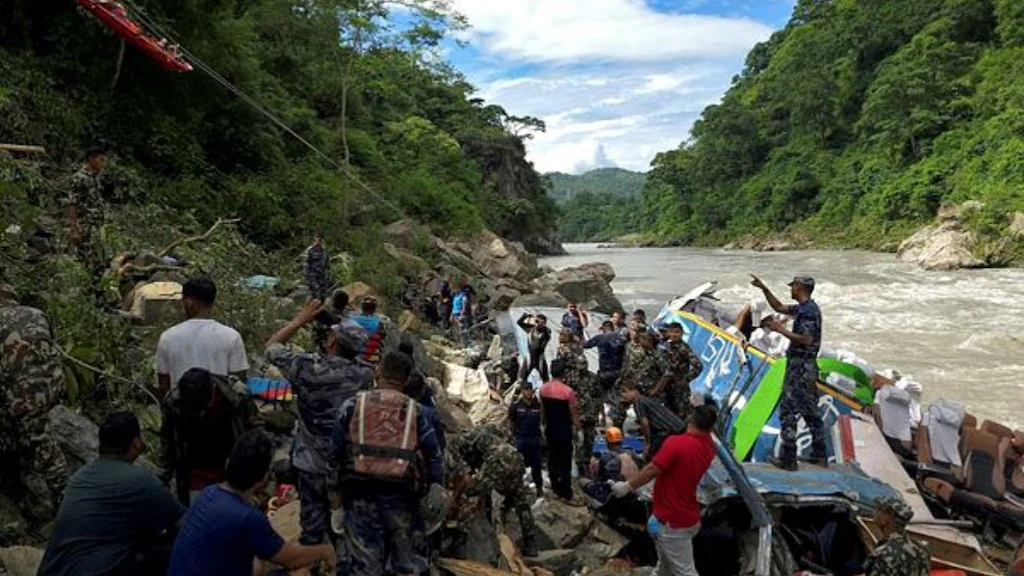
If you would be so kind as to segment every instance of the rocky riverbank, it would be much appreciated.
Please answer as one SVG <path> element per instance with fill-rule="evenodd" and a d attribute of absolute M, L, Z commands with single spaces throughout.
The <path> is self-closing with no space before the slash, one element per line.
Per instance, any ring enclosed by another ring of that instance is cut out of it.
<path fill-rule="evenodd" d="M 536 258 L 521 245 L 485 231 L 472 238 L 448 241 L 409 221 L 399 221 L 384 228 L 380 259 L 398 271 L 399 287 L 372 286 L 359 280 L 343 286 L 356 305 L 369 294 L 377 295 L 394 321 L 385 345 L 385 352 L 405 343 L 413 347 L 415 360 L 434 388 L 449 434 L 461 434 L 480 424 L 504 418 L 507 409 L 501 394 L 514 382 L 518 367 L 515 350 L 502 350 L 496 319 L 511 307 L 564 306 L 571 300 L 590 310 L 609 313 L 622 308 L 609 285 L 616 275 L 608 264 L 589 264 L 556 271 L 539 267 Z M 147 348 L 154 334 L 180 320 L 181 283 L 193 270 L 187 259 L 170 261 L 155 253 L 123 254 L 112 262 L 112 271 L 118 272 L 122 322 L 137 334 L 130 356 L 149 359 L 153 351 Z M 539 521 L 539 529 L 552 540 L 542 564 L 552 566 L 551 573 L 567 576 L 582 557 L 588 567 L 595 568 L 625 545 L 585 513 L 586 520 L 565 526 L 565 511 L 549 510 L 555 504 L 541 502 L 537 514 L 552 521 Z M 421 314 L 421 304 L 438 290 L 442 280 L 466 278 L 476 289 L 482 325 L 470 347 L 454 344 L 452 336 L 426 322 Z M 304 289 L 288 288 L 288 282 L 270 275 L 235 279 L 240 291 L 219 307 L 225 321 L 256 315 L 269 318 L 271 328 L 290 317 L 308 294 Z M 98 428 L 93 419 L 115 406 L 92 405 L 88 410 L 71 402 L 59 404 L 47 413 L 47 433 L 55 439 L 70 464 L 70 473 L 98 455 Z M 0 494 L 0 547 L 0 574 L 33 574 L 50 527 L 31 531 L 12 496 Z M 291 411 L 267 408 L 264 413 L 267 430 L 276 436 L 278 447 L 273 469 L 286 473 L 291 430 L 295 418 Z M 156 435 L 160 427 L 160 409 L 140 395 L 127 406 L 138 415 L 151 445 L 159 446 Z M 273 369 L 261 358 L 262 342 L 252 337 L 246 341 L 253 373 L 274 377 Z M 587 556 L 574 555 L 567 562 L 561 540 L 570 531 L 574 542 L 591 542 L 594 553 Z M 548 570 L 538 570 L 533 576 L 547 576 Z M 281 525 L 282 533 L 295 528 Z M 280 518 L 298 517 L 284 513 Z M 155 468 L 148 460 L 141 464 Z"/>
<path fill-rule="evenodd" d="M 927 270 L 954 270 L 959 269 L 1015 267 L 1024 265 L 1024 213 L 1016 212 L 1009 216 L 976 200 L 957 205 L 946 205 L 940 209 L 934 221 L 922 227 L 901 242 L 867 245 L 876 251 L 896 253 L 899 261 L 919 266 Z M 841 249 L 848 247 L 841 238 L 818 242 L 802 231 L 765 235 L 747 234 L 722 246 L 723 250 L 744 250 L 758 252 L 774 252 L 813 249 Z M 681 243 L 639 234 L 632 234 L 619 238 L 615 242 L 599 244 L 598 248 L 617 248 L 676 247 Z"/>

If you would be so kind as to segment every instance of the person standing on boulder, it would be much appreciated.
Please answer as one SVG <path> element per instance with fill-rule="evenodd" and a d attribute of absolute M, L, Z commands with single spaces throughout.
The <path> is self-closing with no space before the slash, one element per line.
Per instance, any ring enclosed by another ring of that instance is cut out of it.
<path fill-rule="evenodd" d="M 798 470 L 796 441 L 798 419 L 802 417 L 812 435 L 812 448 L 811 461 L 818 465 L 827 466 L 826 440 L 823 422 L 819 412 L 817 382 L 819 374 L 817 360 L 822 338 L 822 318 L 820 308 L 811 298 L 815 285 L 814 279 L 809 277 L 795 277 L 790 284 L 791 296 L 798 304 L 788 306 L 781 303 L 758 277 L 752 275 L 752 285 L 762 291 L 769 305 L 779 314 L 793 316 L 793 328 L 789 331 L 780 321 L 773 319 L 766 323 L 770 328 L 790 341 L 780 411 L 782 425 L 780 433 L 782 445 L 779 459 L 769 458 L 771 463 L 784 470 L 793 471 Z"/>
<path fill-rule="evenodd" d="M 530 468 L 538 497 L 543 496 L 542 455 L 543 450 L 542 435 L 542 411 L 540 401 L 536 398 L 534 389 L 529 382 L 524 382 L 521 387 L 520 398 L 512 404 L 509 410 L 509 425 L 519 451 L 522 455 L 526 466 Z"/>
<path fill-rule="evenodd" d="M 307 283 L 312 297 L 326 303 L 330 284 L 330 276 L 329 272 L 330 262 L 329 255 L 323 242 L 322 234 L 316 233 L 312 244 L 305 251 L 303 255 L 303 276 Z"/>
<path fill-rule="evenodd" d="M 473 323 L 472 300 L 473 289 L 464 278 L 460 289 L 454 296 L 452 302 L 452 325 L 457 332 L 464 347 L 468 347 L 470 343 L 470 330 Z"/>
<path fill-rule="evenodd" d="M 566 500 L 571 500 L 573 495 L 571 471 L 573 460 L 573 446 L 574 430 L 580 428 L 580 410 L 575 392 L 562 381 L 568 374 L 568 366 L 563 359 L 555 359 L 551 365 L 551 379 L 541 387 L 540 394 L 544 429 L 548 452 L 548 469 L 552 490 L 555 495 Z"/>
<path fill-rule="evenodd" d="M 321 309 L 319 300 L 313 300 L 305 304 L 295 318 L 283 327 L 268 340 L 265 349 L 265 356 L 295 388 L 299 417 L 291 451 L 292 467 L 297 471 L 299 492 L 301 499 L 301 544 L 311 546 L 328 541 L 330 506 L 328 498 L 328 470 L 330 435 L 339 409 L 344 402 L 361 391 L 370 389 L 373 381 L 373 369 L 368 363 L 358 358 L 358 352 L 368 339 L 365 330 L 351 319 L 342 319 L 340 324 L 333 326 L 328 337 L 326 354 L 297 352 L 288 347 L 287 343 L 300 328 L 314 321 Z"/>
<path fill-rule="evenodd" d="M 527 333 L 529 357 L 519 376 L 521 381 L 526 381 L 534 369 L 538 371 L 542 382 L 546 382 L 549 378 L 548 364 L 546 357 L 546 350 L 552 334 L 547 325 L 547 317 L 543 314 L 532 315 L 528 313 L 524 313 L 517 322 L 518 326 Z"/>
<path fill-rule="evenodd" d="M 602 412 L 604 398 L 597 388 L 594 375 L 589 372 L 587 359 L 576 337 L 564 329 L 559 333 L 560 343 L 557 357 L 565 362 L 567 367 L 565 382 L 575 393 L 579 402 L 580 414 L 580 425 L 578 432 L 576 457 L 577 469 L 580 476 L 590 476 L 589 462 L 592 455 L 597 424 Z"/>
<path fill-rule="evenodd" d="M 628 340 L 615 326 L 613 321 L 604 321 L 601 327 L 601 333 L 587 340 L 582 348 L 587 349 L 597 347 L 599 355 L 599 368 L 597 377 L 600 390 L 604 394 L 606 402 L 612 407 L 610 417 L 614 426 L 621 428 L 627 415 L 622 408 L 622 399 L 618 393 L 617 383 L 621 374 L 625 355 L 625 350 Z"/>
<path fill-rule="evenodd" d="M 717 410 L 711 405 L 703 405 L 695 408 L 685 434 L 670 437 L 650 463 L 631 479 L 613 484 L 612 493 L 621 499 L 654 479 L 653 499 L 653 513 L 648 522 L 648 530 L 655 542 L 658 553 L 658 563 L 654 573 L 661 575 L 684 576 L 698 576 L 693 555 L 692 539 L 699 533 L 701 526 L 700 506 L 697 499 L 697 487 L 715 458 L 716 451 L 712 435 L 717 419 Z"/>

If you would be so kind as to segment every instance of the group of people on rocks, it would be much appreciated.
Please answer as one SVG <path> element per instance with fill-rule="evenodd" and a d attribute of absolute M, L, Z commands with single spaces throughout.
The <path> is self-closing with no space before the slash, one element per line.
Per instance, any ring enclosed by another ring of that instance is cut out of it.
<path fill-rule="evenodd" d="M 691 397 L 689 384 L 702 370 L 701 362 L 683 341 L 682 325 L 670 322 L 661 333 L 648 326 L 642 309 L 627 323 L 620 312 L 601 324 L 600 333 L 587 338 L 588 314 L 571 305 L 561 320 L 556 359 L 548 365 L 544 354 L 553 334 L 544 315 L 524 315 L 517 324 L 528 332 L 529 352 L 521 372 L 521 395 L 509 408 L 507 423 L 485 425 L 447 439 L 445 419 L 408 347 L 385 353 L 386 326 L 372 298 L 365 298 L 357 314 L 348 314 L 349 295 L 331 290 L 324 270 L 330 260 L 319 237 L 306 254 L 306 271 L 313 298 L 266 342 L 262 354 L 293 385 L 298 416 L 288 458 L 301 501 L 299 541 L 285 542 L 261 509 L 274 482 L 274 443 L 244 382 L 250 364 L 240 333 L 212 318 L 218 290 L 210 279 L 196 276 L 183 285 L 182 300 L 187 319 L 160 336 L 155 361 L 159 393 L 164 394 L 159 476 L 134 463 L 148 450 L 138 418 L 130 412 L 110 412 L 99 428 L 99 458 L 81 467 L 63 486 L 64 457 L 41 430 L 29 426 L 54 405 L 62 378 L 60 357 L 42 313 L 18 305 L 12 290 L 0 286 L 0 322 L 17 330 L 4 334 L 2 373 L 16 383 L 4 396 L 4 430 L 0 452 L 30 455 L 18 463 L 30 499 L 60 503 L 39 575 L 102 574 L 242 575 L 264 573 L 267 562 L 291 570 L 315 567 L 345 575 L 423 574 L 442 544 L 458 557 L 498 512 L 514 512 L 521 528 L 523 553 L 531 557 L 538 550 L 525 471 L 529 467 L 536 497 L 544 493 L 543 463 L 546 457 L 551 490 L 559 499 L 574 500 L 572 463 L 589 486 L 621 499 L 653 481 L 653 513 L 647 525 L 658 549 L 659 574 L 695 575 L 692 541 L 701 528 L 696 486 L 716 455 L 712 436 L 719 415 L 713 402 Z M 783 401 L 781 468 L 796 468 L 795 433 L 797 420 L 803 416 L 813 435 L 814 459 L 825 464 L 823 428 L 815 406 L 816 355 L 821 341 L 821 313 L 812 298 L 814 279 L 799 276 L 790 285 L 796 306 L 784 306 L 757 277 L 753 279 L 775 311 L 794 317 L 792 330 L 773 318 L 764 327 L 789 341 Z M 887 538 L 868 560 L 868 574 L 924 574 L 928 556 L 902 535 L 910 512 L 900 501 L 879 503 L 876 518 Z M 100 204 L 98 176 L 106 162 L 102 150 L 91 150 L 67 204 L 71 238 L 87 266 L 96 263 L 93 207 Z M 472 318 L 472 291 L 466 282 L 439 314 L 467 330 Z M 627 407 L 632 406 L 644 440 L 643 456 L 623 447 Z M 314 333 L 314 350 L 302 351 L 288 345 L 300 329 Z M 608 451 L 595 459 L 593 445 L 602 420 Z M 590 373 L 584 351 L 588 347 L 599 351 L 598 374 Z M 535 392 L 526 378 L 536 370 L 544 384 Z M 501 495 L 502 510 L 495 510 L 494 493 Z M 444 523 L 451 510 L 457 522 Z"/>

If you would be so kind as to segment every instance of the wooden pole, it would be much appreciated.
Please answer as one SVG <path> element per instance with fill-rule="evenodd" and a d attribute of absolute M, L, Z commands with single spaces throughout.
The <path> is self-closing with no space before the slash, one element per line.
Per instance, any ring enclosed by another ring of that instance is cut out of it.
<path fill-rule="evenodd" d="M 45 148 L 38 146 L 26 145 L 6 144 L 0 143 L 0 150 L 2 150 L 10 152 L 38 154 L 46 154 Z"/>

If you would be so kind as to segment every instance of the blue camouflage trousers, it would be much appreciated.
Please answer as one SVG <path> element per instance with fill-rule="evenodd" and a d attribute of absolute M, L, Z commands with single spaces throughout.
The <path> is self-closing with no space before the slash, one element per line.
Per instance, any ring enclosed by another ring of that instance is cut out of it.
<path fill-rule="evenodd" d="M 316 545 L 327 541 L 329 533 L 330 519 L 330 506 L 327 486 L 328 482 L 326 474 L 319 474 L 297 470 L 299 492 L 301 504 L 300 511 L 300 520 L 301 532 L 300 543 L 304 545 Z"/>
<path fill-rule="evenodd" d="M 414 498 L 403 494 L 389 494 L 345 500 L 344 534 L 340 541 L 339 552 L 338 575 L 357 576 L 380 576 L 384 574 L 418 574 L 429 569 L 426 536 L 416 515 Z"/>
<path fill-rule="evenodd" d="M 796 463 L 797 453 L 798 421 L 802 417 L 812 436 L 812 458 L 826 458 L 826 448 L 823 423 L 818 407 L 818 399 L 819 395 L 816 384 L 819 373 L 815 358 L 788 357 L 780 409 L 781 428 L 780 435 L 782 443 L 780 455 L 780 460 L 785 463 Z"/>

